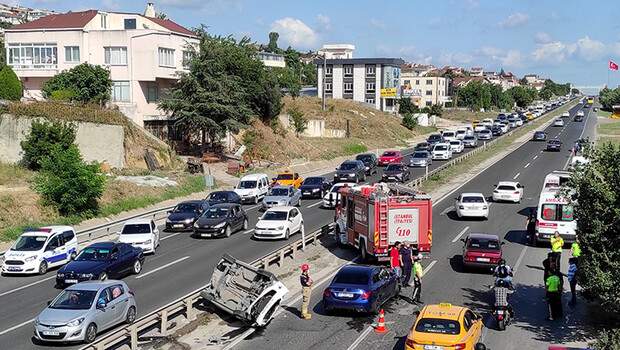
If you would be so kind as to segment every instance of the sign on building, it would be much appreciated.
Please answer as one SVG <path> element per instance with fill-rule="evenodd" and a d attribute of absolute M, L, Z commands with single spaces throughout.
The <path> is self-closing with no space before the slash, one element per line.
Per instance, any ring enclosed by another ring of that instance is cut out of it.
<path fill-rule="evenodd" d="M 383 88 L 382 90 L 381 88 L 380 95 L 383 99 L 384 98 L 396 97 L 397 95 L 397 88 Z"/>

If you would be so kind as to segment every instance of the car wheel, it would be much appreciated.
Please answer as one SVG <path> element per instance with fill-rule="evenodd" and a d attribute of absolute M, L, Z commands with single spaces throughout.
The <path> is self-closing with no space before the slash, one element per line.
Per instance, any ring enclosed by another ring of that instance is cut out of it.
<path fill-rule="evenodd" d="M 136 308 L 133 306 L 131 306 L 128 310 L 126 316 L 125 322 L 128 324 L 133 324 L 136 318 Z"/>
<path fill-rule="evenodd" d="M 107 272 L 106 274 L 105 272 L 101 274 L 99 278 L 102 281 L 106 281 L 108 279 Z"/>
<path fill-rule="evenodd" d="M 290 236 L 290 232 L 288 228 L 285 233 L 285 239 L 288 240 L 289 240 Z"/>
<path fill-rule="evenodd" d="M 230 225 L 228 225 L 225 230 L 225 237 L 230 237 L 232 233 Z"/>
<path fill-rule="evenodd" d="M 255 203 L 253 204 L 258 204 L 259 199 L 258 196 L 259 195 L 255 196 L 253 202 Z"/>
<path fill-rule="evenodd" d="M 248 220 L 249 219 L 245 218 L 243 224 L 243 230 L 245 231 L 247 230 L 249 226 Z"/>
<path fill-rule="evenodd" d="M 46 274 L 48 269 L 48 265 L 46 261 L 42 261 L 40 264 L 39 269 L 39 274 L 42 275 Z"/>
<path fill-rule="evenodd" d="M 84 340 L 85 343 L 92 343 L 95 341 L 97 334 L 97 327 L 94 323 L 90 323 L 92 324 L 89 324 L 86 330 Z"/>
<path fill-rule="evenodd" d="M 142 262 L 141 264 L 140 260 L 136 260 L 133 265 L 133 274 L 139 274 L 141 272 L 142 268 Z"/>

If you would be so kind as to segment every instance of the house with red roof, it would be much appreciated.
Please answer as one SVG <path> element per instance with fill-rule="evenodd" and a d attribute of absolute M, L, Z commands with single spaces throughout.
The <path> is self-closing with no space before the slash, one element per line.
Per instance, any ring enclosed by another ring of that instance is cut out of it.
<path fill-rule="evenodd" d="M 179 73 L 187 70 L 186 64 L 190 46 L 198 45 L 198 38 L 194 32 L 168 19 L 156 18 L 154 7 L 149 2 L 144 14 L 91 10 L 49 15 L 30 22 L 16 25 L 5 31 L 5 44 L 7 64 L 11 66 L 23 83 L 25 98 L 42 99 L 42 85 L 53 76 L 84 62 L 102 66 L 110 71 L 112 81 L 111 100 L 129 119 L 159 135 L 171 122 L 165 113 L 157 109 L 158 102 L 163 93 L 177 81 Z"/>

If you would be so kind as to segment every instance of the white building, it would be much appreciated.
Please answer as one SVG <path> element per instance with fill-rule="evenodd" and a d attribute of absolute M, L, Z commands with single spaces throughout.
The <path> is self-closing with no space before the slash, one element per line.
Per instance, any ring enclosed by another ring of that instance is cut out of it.
<path fill-rule="evenodd" d="M 258 52 L 257 57 L 265 66 L 270 67 L 275 67 L 284 68 L 286 65 L 285 59 L 283 55 L 269 52 Z"/>
<path fill-rule="evenodd" d="M 444 106 L 446 102 L 450 102 L 451 100 L 449 96 L 449 79 L 444 77 L 422 76 L 418 76 L 416 72 L 402 72 L 400 80 L 400 84 L 402 88 L 402 95 L 411 98 L 414 104 L 421 108 L 438 104 Z"/>
<path fill-rule="evenodd" d="M 56 13 L 53 11 L 42 9 L 35 9 L 16 5 L 14 6 L 0 3 L 0 21 L 9 23 L 15 25 L 22 23 L 22 22 L 33 21 L 45 16 Z"/>
<path fill-rule="evenodd" d="M 353 51 L 355 50 L 355 46 L 350 44 L 324 44 L 318 52 L 322 57 L 324 54 L 327 59 L 348 59 L 353 58 Z"/>
<path fill-rule="evenodd" d="M 396 112 L 396 100 L 399 96 L 400 84 L 400 66 L 405 62 L 401 59 L 393 58 L 347 58 L 345 59 L 328 59 L 324 61 L 320 59 L 315 60 L 318 70 L 318 96 L 322 97 L 324 92 L 326 98 L 341 99 L 348 99 L 369 104 L 379 110 L 390 112 Z M 323 64 L 325 64 L 325 83 L 323 87 Z M 384 91 L 383 97 L 381 89 L 389 89 Z"/>

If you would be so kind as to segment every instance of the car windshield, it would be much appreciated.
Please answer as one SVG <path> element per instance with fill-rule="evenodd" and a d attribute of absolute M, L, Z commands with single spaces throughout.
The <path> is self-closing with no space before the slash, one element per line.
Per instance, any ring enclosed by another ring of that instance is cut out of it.
<path fill-rule="evenodd" d="M 220 202 L 218 203 L 227 202 L 228 200 L 228 193 L 226 192 L 212 192 L 207 198 L 208 201 L 213 202 Z"/>
<path fill-rule="evenodd" d="M 457 134 L 463 134 L 467 132 L 464 130 L 459 130 L 458 129 Z"/>
<path fill-rule="evenodd" d="M 476 138 L 472 136 L 467 136 L 463 139 L 466 140 L 473 140 Z"/>
<path fill-rule="evenodd" d="M 121 234 L 146 234 L 151 233 L 150 226 L 149 224 L 126 224 L 123 228 Z"/>
<path fill-rule="evenodd" d="M 109 259 L 110 253 L 110 249 L 106 248 L 96 248 L 88 247 L 82 250 L 75 260 L 78 261 L 105 261 Z"/>
<path fill-rule="evenodd" d="M 462 203 L 484 203 L 484 198 L 480 196 L 464 196 L 462 199 Z"/>
<path fill-rule="evenodd" d="M 422 318 L 416 325 L 415 332 L 443 334 L 456 335 L 460 333 L 460 326 L 458 322 L 454 320 L 441 319 L 431 318 Z"/>
<path fill-rule="evenodd" d="M 449 148 L 445 145 L 438 145 L 434 147 L 434 150 L 437 151 L 444 151 L 448 149 Z"/>
<path fill-rule="evenodd" d="M 287 219 L 287 212 L 281 211 L 268 211 L 263 214 L 261 220 L 279 221 L 283 221 Z"/>
<path fill-rule="evenodd" d="M 47 240 L 47 236 L 21 236 L 17 241 L 12 249 L 14 251 L 37 251 L 43 248 L 43 246 Z"/>
<path fill-rule="evenodd" d="M 453 145 L 460 145 L 460 141 L 451 141 L 450 144 Z"/>
<path fill-rule="evenodd" d="M 493 239 L 477 238 L 470 238 L 468 241 L 468 248 L 487 250 L 499 250 L 500 246 L 499 241 Z"/>
<path fill-rule="evenodd" d="M 332 187 L 331 192 L 335 193 L 336 192 L 337 192 L 342 188 L 346 186 L 339 185 L 341 186 L 336 186 Z"/>
<path fill-rule="evenodd" d="M 242 189 L 251 189 L 256 188 L 257 182 L 258 181 L 250 181 L 246 180 L 244 181 L 240 181 L 240 182 L 237 187 L 237 188 Z"/>
<path fill-rule="evenodd" d="M 497 190 L 510 191 L 514 191 L 517 189 L 513 186 L 507 185 L 501 185 L 497 187 Z"/>
<path fill-rule="evenodd" d="M 416 146 L 416 148 L 426 148 L 428 147 L 428 143 L 418 143 Z"/>
<path fill-rule="evenodd" d="M 385 171 L 402 171 L 403 167 L 402 165 L 398 164 L 391 164 L 386 167 Z"/>
<path fill-rule="evenodd" d="M 543 132 L 536 132 L 536 135 L 539 136 L 543 136 L 546 134 Z"/>
<path fill-rule="evenodd" d="M 431 140 L 439 140 L 443 137 L 442 136 L 437 134 L 432 134 L 434 135 L 430 135 L 428 139 Z"/>
<path fill-rule="evenodd" d="M 198 211 L 200 207 L 198 204 L 194 203 L 183 203 L 179 204 L 174 208 L 173 213 L 177 213 L 194 212 Z"/>
<path fill-rule="evenodd" d="M 203 215 L 204 218 L 210 218 L 208 219 L 217 218 L 222 218 L 227 216 L 228 214 L 228 208 L 211 208 L 207 210 L 206 210 L 204 214 Z"/>
<path fill-rule="evenodd" d="M 428 158 L 428 153 L 426 152 L 415 152 L 412 157 L 415 158 Z"/>
<path fill-rule="evenodd" d="M 348 162 L 346 163 L 342 163 L 339 168 L 341 170 L 351 170 L 355 169 L 357 165 L 356 163 Z"/>
<path fill-rule="evenodd" d="M 443 135 L 443 137 L 453 137 L 454 135 L 454 133 L 452 132 L 444 132 Z"/>
<path fill-rule="evenodd" d="M 366 163 L 366 162 L 370 162 L 372 160 L 372 156 L 370 155 L 360 155 L 356 157 L 356 159 Z"/>
<path fill-rule="evenodd" d="M 277 179 L 278 180 L 293 180 L 293 174 L 278 174 Z"/>
<path fill-rule="evenodd" d="M 272 188 L 269 193 L 270 196 L 288 196 L 289 190 L 288 192 L 288 188 Z"/>
<path fill-rule="evenodd" d="M 95 298 L 97 291 L 85 290 L 75 290 L 67 289 L 62 292 L 49 306 L 49 308 L 54 309 L 81 310 L 86 310 L 90 308 Z"/>
<path fill-rule="evenodd" d="M 306 178 L 303 182 L 303 185 L 319 185 L 323 183 L 323 178 L 317 177 L 308 177 L 310 178 Z"/>
<path fill-rule="evenodd" d="M 383 153 L 383 156 L 390 157 L 396 156 L 396 152 L 391 151 L 387 151 Z"/>
<path fill-rule="evenodd" d="M 486 130 L 483 130 L 479 133 L 483 134 L 487 134 L 491 132 L 490 131 L 485 129 Z"/>
<path fill-rule="evenodd" d="M 345 270 L 339 272 L 335 277 L 333 283 L 343 284 L 362 285 L 367 285 L 369 281 L 369 275 L 365 271 Z"/>

